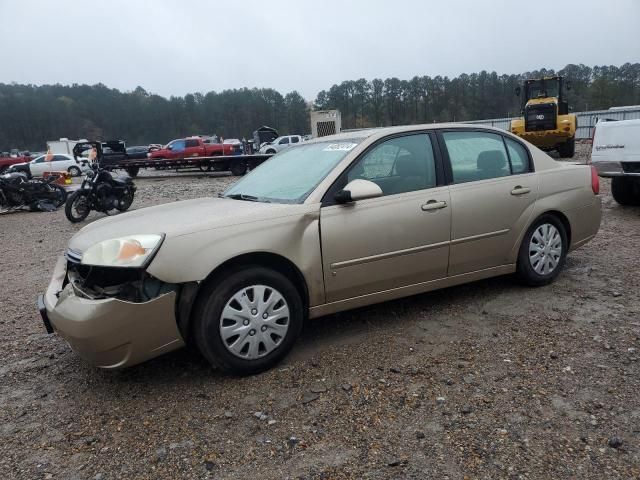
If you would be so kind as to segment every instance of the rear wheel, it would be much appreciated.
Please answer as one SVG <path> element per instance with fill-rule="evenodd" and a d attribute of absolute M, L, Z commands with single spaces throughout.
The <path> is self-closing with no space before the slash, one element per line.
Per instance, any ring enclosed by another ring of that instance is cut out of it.
<path fill-rule="evenodd" d="M 613 177 L 611 185 L 611 193 L 616 202 L 622 205 L 636 206 L 640 205 L 640 181 L 633 178 L 625 177 Z"/>
<path fill-rule="evenodd" d="M 575 154 L 575 137 L 572 137 L 566 142 L 558 146 L 557 150 L 561 158 L 572 158 Z"/>
<path fill-rule="evenodd" d="M 541 286 L 550 283 L 558 276 L 564 265 L 568 248 L 567 234 L 563 224 L 556 216 L 545 214 L 538 218 L 530 227 L 524 237 L 519 252 L 517 267 L 517 274 L 524 283 L 531 286 Z"/>
<path fill-rule="evenodd" d="M 256 266 L 230 271 L 221 281 L 205 285 L 194 310 L 193 332 L 199 349 L 211 364 L 228 373 L 240 375 L 250 375 L 269 369 L 282 359 L 292 347 L 302 328 L 304 314 L 302 301 L 296 288 L 288 278 L 280 273 L 266 268 Z"/>
<path fill-rule="evenodd" d="M 65 206 L 65 214 L 68 220 L 74 223 L 82 222 L 90 213 L 90 204 L 88 192 L 80 191 L 76 191 L 68 197 Z"/>
<path fill-rule="evenodd" d="M 65 202 L 67 198 L 67 191 L 61 186 L 53 183 L 48 185 L 52 191 L 53 195 L 52 201 L 56 208 L 61 207 Z"/>

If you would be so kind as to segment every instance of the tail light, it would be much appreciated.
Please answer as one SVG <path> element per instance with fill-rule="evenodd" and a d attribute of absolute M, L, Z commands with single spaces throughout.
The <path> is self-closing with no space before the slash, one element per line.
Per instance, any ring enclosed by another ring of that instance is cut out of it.
<path fill-rule="evenodd" d="M 598 195 L 599 193 L 599 178 L 598 173 L 595 167 L 596 166 L 590 165 L 591 171 L 591 185 L 594 195 Z"/>

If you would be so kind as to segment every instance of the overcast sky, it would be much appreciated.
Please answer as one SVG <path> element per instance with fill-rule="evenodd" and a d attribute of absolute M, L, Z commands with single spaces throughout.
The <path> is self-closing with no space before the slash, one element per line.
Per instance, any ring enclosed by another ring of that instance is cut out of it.
<path fill-rule="evenodd" d="M 313 100 L 318 92 L 346 79 L 399 77 L 406 80 L 415 75 L 456 75 L 486 70 L 501 73 L 519 73 L 543 67 L 558 69 L 569 63 L 583 63 L 590 66 L 640 61 L 640 0 L 535 0 L 528 2 L 501 0 L 388 0 L 384 1 L 314 0 L 237 0 L 233 1 L 175 0 L 0 0 L 0 83 L 101 83 L 126 91 L 140 85 L 148 91 L 166 96 L 243 87 L 272 87 L 284 94 L 297 89 L 307 100 Z"/>

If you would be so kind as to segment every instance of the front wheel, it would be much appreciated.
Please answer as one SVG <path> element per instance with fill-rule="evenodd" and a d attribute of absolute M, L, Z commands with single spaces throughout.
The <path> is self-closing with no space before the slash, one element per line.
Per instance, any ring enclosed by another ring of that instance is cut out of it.
<path fill-rule="evenodd" d="M 558 276 L 564 265 L 568 248 L 568 244 L 566 231 L 561 221 L 553 215 L 545 214 L 538 218 L 530 227 L 524 237 L 520 249 L 517 264 L 517 274 L 524 283 L 531 286 L 542 286 L 550 283 Z"/>
<path fill-rule="evenodd" d="M 72 177 L 77 177 L 81 175 L 81 171 L 80 168 L 73 166 L 71 167 L 69 167 L 68 172 Z"/>
<path fill-rule="evenodd" d="M 122 196 L 117 203 L 116 207 L 119 211 L 123 212 L 129 209 L 134 199 L 134 192 L 132 188 L 127 188 Z"/>
<path fill-rule="evenodd" d="M 75 224 L 86 219 L 91 210 L 90 206 L 89 193 L 81 190 L 79 190 L 70 195 L 67 199 L 65 206 L 65 214 L 68 220 Z"/>
<path fill-rule="evenodd" d="M 193 331 L 198 348 L 211 364 L 228 373 L 239 375 L 251 375 L 271 368 L 289 352 L 302 329 L 304 314 L 302 301 L 296 288 L 288 278 L 280 273 L 263 267 L 254 266 L 242 268 L 228 273 L 219 281 L 205 284 L 195 308 Z"/>

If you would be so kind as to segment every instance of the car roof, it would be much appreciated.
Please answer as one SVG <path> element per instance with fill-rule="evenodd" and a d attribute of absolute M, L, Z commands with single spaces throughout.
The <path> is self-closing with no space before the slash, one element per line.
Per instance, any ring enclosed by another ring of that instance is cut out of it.
<path fill-rule="evenodd" d="M 493 127 L 475 124 L 453 123 L 434 123 L 432 124 L 425 124 L 385 127 L 379 127 L 363 129 L 358 129 L 343 131 L 338 134 L 328 136 L 318 137 L 311 140 L 308 142 L 318 142 L 335 141 L 355 139 L 363 140 L 370 137 L 383 137 L 390 134 L 437 129 L 468 129 L 470 128 L 492 130 L 501 133 L 508 133 L 503 130 Z"/>

